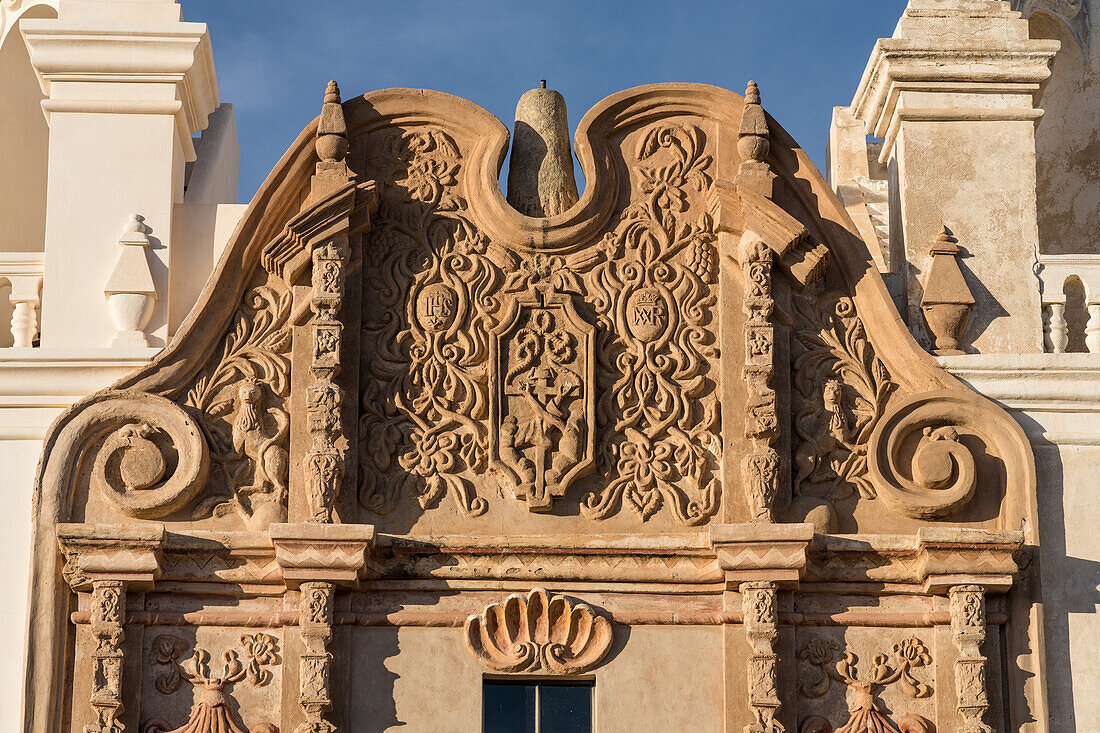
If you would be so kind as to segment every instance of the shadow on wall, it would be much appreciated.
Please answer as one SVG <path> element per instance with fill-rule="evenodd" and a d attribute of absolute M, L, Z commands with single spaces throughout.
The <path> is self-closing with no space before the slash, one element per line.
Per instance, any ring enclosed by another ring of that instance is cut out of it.
<path fill-rule="evenodd" d="M 1100 717 L 1087 721 L 1077 721 L 1076 710 L 1095 709 L 1092 701 L 1075 699 L 1075 691 L 1085 688 L 1074 684 L 1074 669 L 1084 669 L 1085 661 L 1071 657 L 1071 648 L 1094 647 L 1094 643 L 1081 645 L 1082 628 L 1071 631 L 1071 615 L 1085 615 L 1095 637 L 1098 620 L 1096 616 L 1100 601 L 1100 561 L 1070 556 L 1067 537 L 1072 531 L 1079 540 L 1095 538 L 1095 532 L 1074 530 L 1096 520 L 1086 512 L 1075 520 L 1071 513 L 1076 497 L 1069 497 L 1071 514 L 1068 519 L 1065 477 L 1067 460 L 1076 452 L 1097 450 L 1083 446 L 1060 446 L 1036 445 L 1040 547 L 1039 554 L 1041 579 L 1031 570 L 1030 581 L 1040 583 L 1043 589 L 1045 650 L 1048 671 L 1047 682 L 1048 705 L 1051 731 L 1094 730 L 1081 725 L 1095 724 Z M 1030 418 L 1014 413 L 1027 432 L 1033 434 L 1041 431 L 1041 426 Z M 1071 635 L 1079 636 L 1071 646 Z"/>

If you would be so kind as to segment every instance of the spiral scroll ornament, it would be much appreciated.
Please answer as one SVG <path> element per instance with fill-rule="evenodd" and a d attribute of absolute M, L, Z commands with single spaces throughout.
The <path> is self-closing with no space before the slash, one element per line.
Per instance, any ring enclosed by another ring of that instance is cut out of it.
<path fill-rule="evenodd" d="M 129 516 L 146 519 L 163 517 L 183 508 L 196 496 L 205 483 L 209 462 L 208 449 L 201 430 L 188 414 L 168 399 L 150 394 L 114 392 L 103 395 L 104 399 L 86 409 L 80 416 L 88 434 L 107 435 L 95 454 L 91 478 L 92 488 L 101 492 L 120 511 Z"/>
<path fill-rule="evenodd" d="M 1012 420 L 998 413 L 977 398 L 948 392 L 918 394 L 896 406 L 878 425 L 869 443 L 869 471 L 880 497 L 894 510 L 903 515 L 918 519 L 940 519 L 954 515 L 972 500 L 977 484 L 977 472 L 974 455 L 959 436 L 970 434 L 977 435 L 994 445 L 1000 442 L 997 438 L 1012 428 L 1003 422 Z"/>

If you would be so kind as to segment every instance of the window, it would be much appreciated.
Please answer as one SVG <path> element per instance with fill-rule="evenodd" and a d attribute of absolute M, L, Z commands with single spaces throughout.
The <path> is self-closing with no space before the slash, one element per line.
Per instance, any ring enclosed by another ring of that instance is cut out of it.
<path fill-rule="evenodd" d="M 485 680 L 483 690 L 483 715 L 484 733 L 592 733 L 592 709 L 593 687 L 592 682 L 500 681 Z"/>

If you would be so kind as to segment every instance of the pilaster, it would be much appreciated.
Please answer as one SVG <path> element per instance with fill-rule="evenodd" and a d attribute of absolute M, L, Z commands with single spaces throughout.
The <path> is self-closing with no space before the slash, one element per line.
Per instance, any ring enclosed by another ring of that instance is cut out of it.
<path fill-rule="evenodd" d="M 981 286 L 974 294 L 977 304 L 962 347 L 987 352 L 1033 352 L 1042 350 L 1038 283 L 1027 272 L 1026 263 L 1034 262 L 1038 247 L 1034 125 L 1042 114 L 1032 99 L 1049 73 L 1048 64 L 1060 46 L 1056 41 L 1029 39 L 1027 22 L 1006 3 L 993 0 L 911 0 L 892 37 L 877 42 L 851 107 L 871 135 L 883 139 L 879 160 L 889 167 L 901 216 L 893 236 L 901 238 L 907 264 L 907 319 L 925 346 L 929 338 L 922 332 L 920 275 L 928 270 L 930 257 L 925 245 L 945 223 L 968 249 L 963 265 Z"/>
<path fill-rule="evenodd" d="M 218 106 L 218 93 L 209 38 L 205 24 L 181 22 L 179 5 L 172 0 L 121 3 L 104 0 L 61 0 L 58 19 L 26 20 L 20 26 L 45 95 L 43 109 L 50 127 L 46 220 L 42 342 L 47 347 L 109 347 L 114 333 L 103 292 L 117 255 L 115 240 L 131 212 L 142 213 L 151 236 L 150 258 L 157 292 L 167 294 L 173 260 L 172 221 L 174 204 L 182 201 L 185 165 L 196 158 L 191 136 L 206 127 L 207 117 Z M 147 330 L 152 346 L 166 345 L 169 305 L 167 296 L 156 304 Z"/>

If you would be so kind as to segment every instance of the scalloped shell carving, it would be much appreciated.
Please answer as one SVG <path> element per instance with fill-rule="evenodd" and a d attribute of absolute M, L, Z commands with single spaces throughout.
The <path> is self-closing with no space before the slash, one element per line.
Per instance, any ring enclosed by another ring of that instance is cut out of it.
<path fill-rule="evenodd" d="M 592 669 L 607 655 L 612 642 L 611 623 L 585 604 L 575 604 L 563 596 L 550 596 L 545 589 L 534 589 L 525 595 L 513 594 L 502 603 L 489 604 L 480 615 L 470 615 L 464 624 L 465 638 L 468 649 L 481 664 L 496 672 L 511 673 L 578 674 Z"/>

